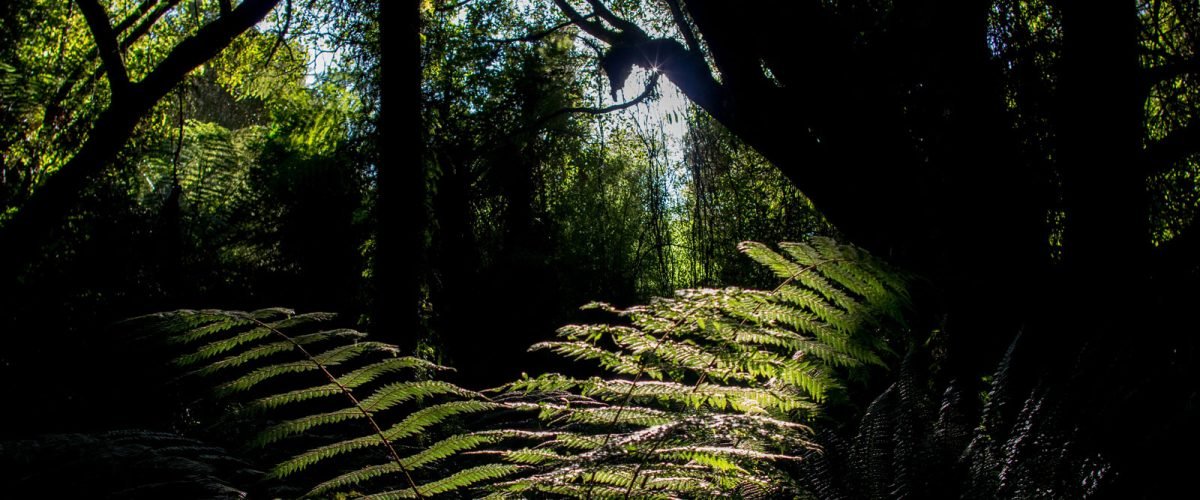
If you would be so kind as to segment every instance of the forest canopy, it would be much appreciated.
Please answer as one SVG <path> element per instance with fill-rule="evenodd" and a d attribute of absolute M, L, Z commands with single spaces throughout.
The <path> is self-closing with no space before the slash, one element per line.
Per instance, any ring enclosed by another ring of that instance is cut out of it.
<path fill-rule="evenodd" d="M 33 494 L 73 442 L 87 455 L 176 452 L 171 446 L 211 446 L 272 474 L 253 478 L 198 460 L 213 491 L 289 496 L 392 490 L 383 496 L 646 497 L 1157 497 L 1182 484 L 1195 459 L 1170 459 L 1196 440 L 1196 282 L 1200 268 L 1200 6 L 1189 0 L 845 0 L 753 2 L 687 0 L 10 0 L 0 7 L 0 370 L 13 411 L 3 417 L 0 463 L 27 471 L 6 488 Z M 318 464 L 333 447 L 374 426 L 377 455 Z M 208 369 L 244 378 L 245 400 L 199 396 L 234 382 L 183 376 Z M 291 416 L 245 412 L 262 401 L 295 406 Z M 405 442 L 404 424 L 420 421 L 434 442 Z M 278 427 L 309 412 L 322 424 Z M 134 484 L 95 486 L 131 494 Z"/>

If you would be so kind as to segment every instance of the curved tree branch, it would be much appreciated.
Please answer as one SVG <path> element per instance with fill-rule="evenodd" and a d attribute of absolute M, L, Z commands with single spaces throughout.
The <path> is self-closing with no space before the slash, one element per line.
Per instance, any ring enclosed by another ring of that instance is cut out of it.
<path fill-rule="evenodd" d="M 652 39 L 639 27 L 630 22 L 615 15 L 600 0 L 588 0 L 597 15 L 623 31 L 614 31 L 603 27 L 599 22 L 589 21 L 565 0 L 553 0 L 571 21 L 589 34 L 611 46 L 601 59 L 601 65 L 608 75 L 613 93 L 622 87 L 634 65 L 663 74 L 694 102 L 727 126 L 734 127 L 729 121 L 732 117 L 723 87 L 714 77 L 702 53 L 694 50 L 690 51 L 676 40 L 667 38 Z"/>
<path fill-rule="evenodd" d="M 137 41 L 149 33 L 150 30 L 158 20 L 162 18 L 167 12 L 178 4 L 181 0 L 167 0 L 143 19 L 127 36 L 120 41 L 120 49 L 122 52 L 126 51 Z M 116 30 L 121 34 L 125 30 Z"/>
<path fill-rule="evenodd" d="M 81 12 L 87 23 L 97 47 L 99 55 L 109 80 L 114 98 L 119 95 L 127 93 L 130 89 L 130 82 L 120 51 L 118 40 L 104 8 L 95 0 L 76 0 Z"/>
<path fill-rule="evenodd" d="M 604 28 L 599 22 L 589 20 L 593 15 L 584 16 L 571 6 L 567 0 L 554 0 L 556 5 L 564 12 L 573 23 L 577 25 L 587 33 L 607 43 L 612 44 L 616 43 L 620 37 L 621 33 Z"/>
<path fill-rule="evenodd" d="M 446 12 L 456 10 L 473 2 L 475 0 L 462 0 L 462 1 L 451 3 L 436 7 L 435 10 L 439 12 Z"/>
<path fill-rule="evenodd" d="M 135 11 L 127 16 L 113 28 L 116 34 L 121 34 L 128 29 L 154 7 L 161 0 L 143 0 L 143 2 L 137 7 Z M 88 57 L 89 59 L 95 55 L 93 55 Z"/>
<path fill-rule="evenodd" d="M 262 20 L 281 0 L 244 0 L 239 6 L 226 15 L 200 28 L 195 34 L 176 45 L 167 56 L 141 81 L 135 85 L 144 95 L 139 98 L 156 102 L 193 70 L 217 55 L 235 38 Z"/>
<path fill-rule="evenodd" d="M 146 35 L 157 21 L 181 0 L 167 0 L 148 14 L 141 13 L 144 8 L 148 8 L 158 4 L 160 0 L 148 0 L 140 5 L 138 11 L 125 18 L 114 30 L 118 36 L 133 27 L 132 31 L 120 40 L 119 49 L 122 53 L 127 50 L 137 41 Z M 97 57 L 99 51 L 93 47 L 84 57 L 85 63 L 78 66 L 64 81 L 46 106 L 48 110 L 61 110 L 60 106 L 68 97 L 73 89 L 80 85 L 89 85 L 95 82 L 105 74 L 105 65 L 98 66 L 87 78 L 83 79 L 84 73 L 89 67 L 89 63 Z M 60 118 L 62 113 L 58 111 L 52 111 L 46 113 L 43 123 L 47 125 Z"/>
<path fill-rule="evenodd" d="M 588 3 L 592 6 L 595 13 L 619 30 L 624 33 L 639 33 L 643 36 L 645 36 L 644 32 L 635 24 L 617 16 L 601 2 L 598 0 L 588 0 Z"/>
<path fill-rule="evenodd" d="M 672 14 L 673 19 L 685 41 L 689 50 L 698 54 L 702 52 L 701 46 L 683 10 L 679 0 L 665 0 Z"/>

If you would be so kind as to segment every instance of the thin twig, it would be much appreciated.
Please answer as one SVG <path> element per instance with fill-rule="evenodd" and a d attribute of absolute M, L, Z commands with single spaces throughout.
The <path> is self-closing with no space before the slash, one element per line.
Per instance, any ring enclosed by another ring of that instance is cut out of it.
<path fill-rule="evenodd" d="M 275 41 L 272 46 L 261 68 L 266 69 L 272 61 L 280 46 L 284 44 L 286 37 L 288 36 L 293 16 L 292 4 L 292 0 L 286 0 L 285 7 L 285 15 L 284 24 L 278 33 Z M 291 52 L 291 47 L 288 45 L 289 55 Z"/>
<path fill-rule="evenodd" d="M 475 0 L 463 0 L 456 3 L 443 5 L 435 8 L 436 11 L 440 12 L 444 12 L 456 10 L 474 1 Z"/>
<path fill-rule="evenodd" d="M 601 115 L 633 107 L 644 102 L 653 96 L 657 88 L 659 73 L 652 73 L 642 93 L 632 100 L 603 107 L 573 107 L 563 108 L 548 114 L 538 119 L 530 125 L 521 128 L 508 135 L 513 136 L 539 129 L 551 120 L 560 116 L 571 114 Z"/>
<path fill-rule="evenodd" d="M 178 172 L 184 138 L 185 119 L 183 86 L 180 86 L 177 91 L 178 97 L 178 136 L 172 162 L 172 189 L 180 189 L 179 177 Z"/>

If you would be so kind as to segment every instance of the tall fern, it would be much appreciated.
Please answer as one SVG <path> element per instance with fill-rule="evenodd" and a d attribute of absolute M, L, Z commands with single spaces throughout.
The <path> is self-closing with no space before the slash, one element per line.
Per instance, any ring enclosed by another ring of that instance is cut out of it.
<path fill-rule="evenodd" d="M 783 281 L 772 292 L 736 288 L 682 290 L 673 297 L 622 310 L 599 302 L 588 306 L 613 313 L 612 323 L 569 325 L 559 330 L 559 338 L 532 346 L 572 359 L 598 364 L 604 375 L 581 378 L 554 373 L 525 378 L 480 394 L 427 376 L 445 368 L 418 359 L 400 356 L 393 346 L 367 340 L 360 331 L 326 328 L 330 314 L 296 314 L 280 308 L 251 312 L 179 311 L 140 318 L 138 322 L 183 350 L 175 362 L 195 376 L 213 378 L 217 395 L 236 399 L 240 408 L 278 420 L 260 429 L 249 446 L 277 449 L 302 440 L 299 450 L 279 461 L 270 475 L 309 484 L 308 496 L 377 491 L 366 498 L 421 498 L 471 489 L 471 494 L 498 498 L 538 496 L 652 498 L 765 495 L 785 494 L 789 484 L 784 468 L 813 447 L 806 422 L 839 384 L 839 373 L 882 362 L 888 351 L 882 332 L 900 325 L 906 298 L 901 278 L 861 250 L 823 238 L 806 243 L 784 243 L 778 252 L 758 243 L 743 243 L 742 252 L 774 271 Z"/>

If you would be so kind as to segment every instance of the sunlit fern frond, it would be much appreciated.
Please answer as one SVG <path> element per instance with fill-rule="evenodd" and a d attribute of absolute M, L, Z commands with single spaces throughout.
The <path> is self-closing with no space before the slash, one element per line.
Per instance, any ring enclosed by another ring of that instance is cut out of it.
<path fill-rule="evenodd" d="M 370 341 L 358 331 L 328 327 L 331 315 L 274 309 L 251 312 L 181 311 L 140 318 L 182 351 L 175 363 L 192 375 L 208 379 L 219 396 L 236 400 L 241 415 L 265 415 L 256 435 L 246 440 L 250 448 L 295 449 L 279 458 L 269 476 L 305 484 L 311 497 L 355 493 L 371 498 L 419 498 L 445 494 L 516 498 L 535 496 L 654 498 L 787 495 L 787 469 L 814 447 L 806 424 L 848 371 L 883 363 L 888 351 L 881 333 L 900 324 L 906 299 L 902 281 L 863 251 L 825 239 L 808 244 L 782 244 L 783 254 L 754 243 L 742 244 L 743 251 L 781 276 L 782 284 L 770 292 L 735 288 L 682 290 L 672 297 L 621 310 L 599 302 L 585 307 L 612 312 L 612 323 L 569 325 L 560 329 L 558 338 L 531 347 L 599 365 L 604 373 L 585 378 L 552 373 L 522 379 L 480 394 L 428 376 L 444 368 L 397 352 L 392 345 Z"/>
<path fill-rule="evenodd" d="M 135 318 L 126 324 L 138 330 L 158 333 L 166 344 L 181 349 L 174 363 L 189 375 L 207 380 L 215 395 L 236 406 L 242 414 L 259 415 L 257 432 L 244 443 L 249 450 L 266 448 L 280 456 L 268 476 L 311 486 L 310 495 L 321 496 L 341 486 L 361 492 L 378 479 L 380 492 L 397 485 L 410 491 L 398 495 L 419 497 L 456 490 L 493 477 L 510 466 L 471 473 L 445 473 L 440 462 L 458 452 L 501 440 L 502 435 L 454 435 L 442 440 L 429 440 L 427 433 L 457 417 L 495 410 L 502 405 L 487 401 L 476 393 L 429 376 L 446 368 L 418 358 L 400 356 L 393 345 L 365 340 L 363 332 L 329 326 L 335 315 L 324 313 L 297 314 L 287 309 L 276 308 L 249 312 L 214 310 L 184 310 Z M 299 474 L 317 468 L 317 474 Z"/>
<path fill-rule="evenodd" d="M 808 243 L 783 243 L 779 253 L 759 243 L 742 243 L 742 252 L 771 269 L 783 280 L 774 291 L 761 291 L 736 288 L 681 290 L 673 298 L 653 300 L 650 304 L 622 309 L 598 302 L 587 307 L 615 314 L 612 324 L 569 325 L 560 329 L 557 340 L 535 344 L 532 349 L 551 351 L 566 358 L 598 364 L 609 375 L 580 378 L 554 373 L 512 382 L 498 398 L 511 407 L 537 411 L 542 429 L 562 430 L 523 448 L 498 452 L 507 462 L 530 466 L 496 487 L 497 496 L 560 496 L 640 498 L 706 497 L 752 491 L 778 496 L 788 481 L 781 471 L 812 447 L 805 421 L 814 416 L 846 371 L 883 363 L 889 352 L 884 333 L 901 329 L 908 298 L 902 277 L 858 248 L 819 238 Z"/>

